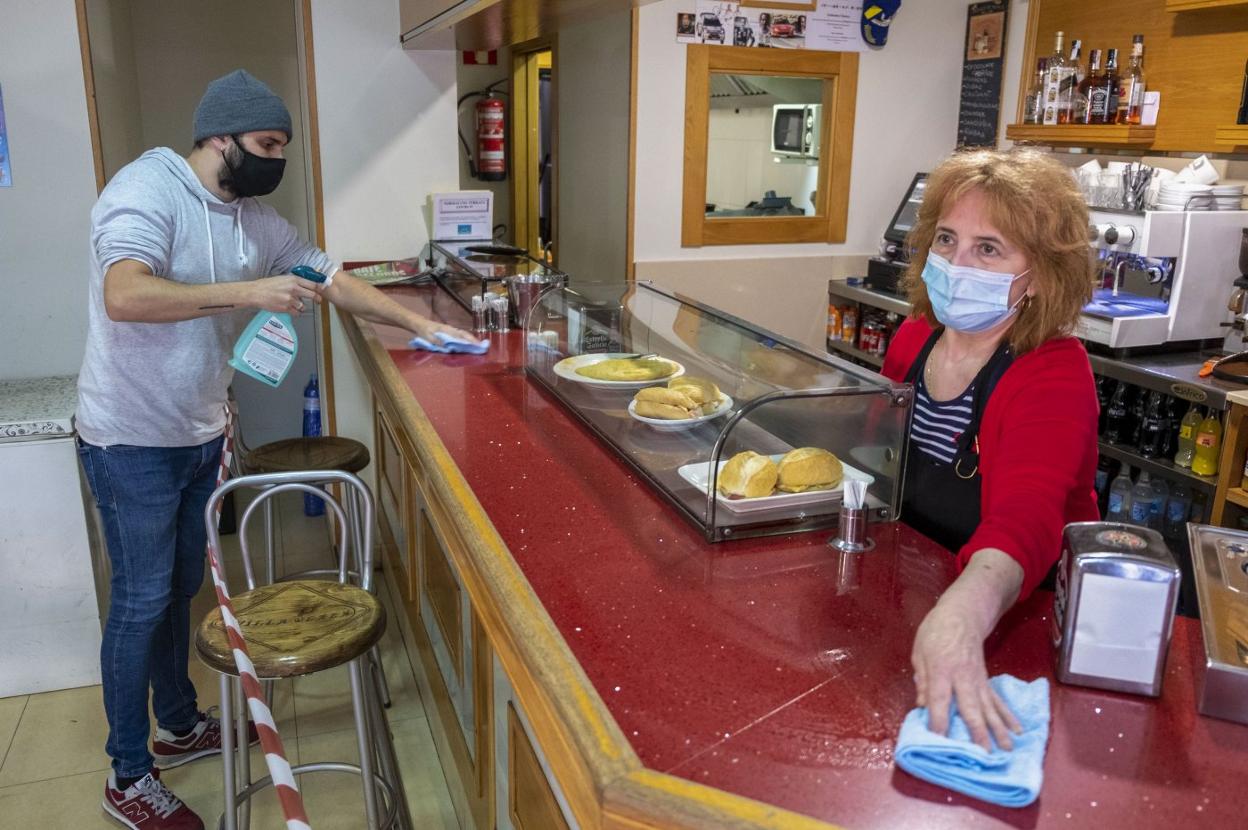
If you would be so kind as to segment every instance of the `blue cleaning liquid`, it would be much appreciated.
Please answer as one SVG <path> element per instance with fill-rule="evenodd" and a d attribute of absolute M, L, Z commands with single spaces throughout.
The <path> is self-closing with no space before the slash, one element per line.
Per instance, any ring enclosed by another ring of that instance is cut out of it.
<path fill-rule="evenodd" d="M 303 437 L 316 437 L 321 435 L 321 410 L 317 375 L 313 372 L 304 390 L 303 421 Z M 304 497 L 304 512 L 306 516 L 319 516 L 325 514 L 325 505 L 323 499 L 305 492 Z"/>
<path fill-rule="evenodd" d="M 282 383 L 294 362 L 298 348 L 298 340 L 291 316 L 283 312 L 261 311 L 251 320 L 234 346 L 233 355 L 228 362 L 237 371 L 275 388 Z M 307 266 L 300 265 L 291 269 L 294 275 L 318 283 L 324 283 L 327 279 L 326 275 Z"/>

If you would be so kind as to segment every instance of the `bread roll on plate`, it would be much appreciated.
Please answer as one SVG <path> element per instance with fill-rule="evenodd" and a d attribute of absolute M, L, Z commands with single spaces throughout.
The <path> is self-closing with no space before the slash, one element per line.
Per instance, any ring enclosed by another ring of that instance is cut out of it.
<path fill-rule="evenodd" d="M 643 417 L 667 420 L 683 420 L 690 419 L 702 414 L 698 404 L 682 391 L 663 387 L 649 387 L 639 391 L 634 397 L 634 412 Z"/>
<path fill-rule="evenodd" d="M 843 477 L 843 467 L 841 461 L 832 453 L 824 449 L 812 447 L 803 447 L 791 451 L 783 456 L 778 463 L 778 475 L 777 490 L 788 493 L 795 493 L 831 489 L 841 484 Z"/>
<path fill-rule="evenodd" d="M 750 451 L 744 451 L 731 457 L 719 471 L 716 489 L 728 498 L 757 498 L 771 495 L 778 479 L 778 466 L 770 457 Z"/>
<path fill-rule="evenodd" d="M 685 394 L 696 404 L 700 407 L 700 414 L 710 414 L 719 404 L 722 399 L 722 394 L 717 386 L 707 379 L 685 376 L 670 379 L 668 383 L 668 389 L 677 390 Z"/>

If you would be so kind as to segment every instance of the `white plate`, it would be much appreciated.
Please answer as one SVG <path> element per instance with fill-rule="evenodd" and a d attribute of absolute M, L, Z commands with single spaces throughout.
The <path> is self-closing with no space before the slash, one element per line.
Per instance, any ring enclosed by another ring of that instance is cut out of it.
<path fill-rule="evenodd" d="M 566 358 L 556 363 L 553 368 L 554 373 L 559 377 L 569 381 L 610 388 L 637 389 L 656 384 L 665 383 L 673 378 L 683 375 L 685 371 L 684 367 L 677 362 L 661 358 L 677 368 L 673 374 L 659 378 L 637 381 L 610 381 L 591 378 L 578 374 L 577 369 L 610 359 L 628 357 L 637 353 L 603 353 L 601 354 L 585 354 Z"/>
<path fill-rule="evenodd" d="M 697 425 L 719 417 L 731 411 L 734 402 L 728 395 L 722 395 L 719 404 L 711 413 L 694 418 L 677 420 L 650 418 L 636 414 L 635 408 L 636 400 L 629 401 L 628 412 L 631 417 L 660 431 L 683 431 Z"/>
<path fill-rule="evenodd" d="M 798 493 L 779 493 L 769 496 L 754 498 L 729 499 L 720 493 L 716 493 L 718 503 L 734 513 L 748 513 L 818 504 L 839 504 L 843 497 L 843 485 L 831 489 Z M 678 474 L 705 495 L 709 485 L 710 462 L 683 465 L 677 470 Z M 844 478 L 866 481 L 869 487 L 874 481 L 873 476 L 842 461 Z M 777 462 L 783 457 L 783 453 L 769 456 Z M 718 464 L 721 470 L 726 461 L 722 461 Z"/>

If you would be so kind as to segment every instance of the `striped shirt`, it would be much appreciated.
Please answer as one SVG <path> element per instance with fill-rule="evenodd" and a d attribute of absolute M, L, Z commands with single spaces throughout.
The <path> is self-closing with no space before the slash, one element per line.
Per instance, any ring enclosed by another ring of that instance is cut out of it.
<path fill-rule="evenodd" d="M 910 439 L 915 447 L 930 456 L 946 463 L 952 463 L 957 453 L 957 441 L 970 424 L 972 413 L 973 396 L 976 383 L 972 382 L 959 397 L 948 401 L 936 401 L 930 397 L 924 380 L 920 371 L 916 392 L 916 400 L 910 435 Z"/>

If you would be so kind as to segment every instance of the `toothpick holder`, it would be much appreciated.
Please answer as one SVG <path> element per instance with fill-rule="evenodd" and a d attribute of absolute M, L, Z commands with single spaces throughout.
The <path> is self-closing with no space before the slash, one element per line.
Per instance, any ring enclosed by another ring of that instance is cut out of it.
<path fill-rule="evenodd" d="M 840 551 L 858 553 L 868 551 L 874 548 L 875 542 L 867 536 L 868 512 L 866 508 L 849 508 L 842 503 L 839 515 L 838 535 L 828 543 Z"/>

